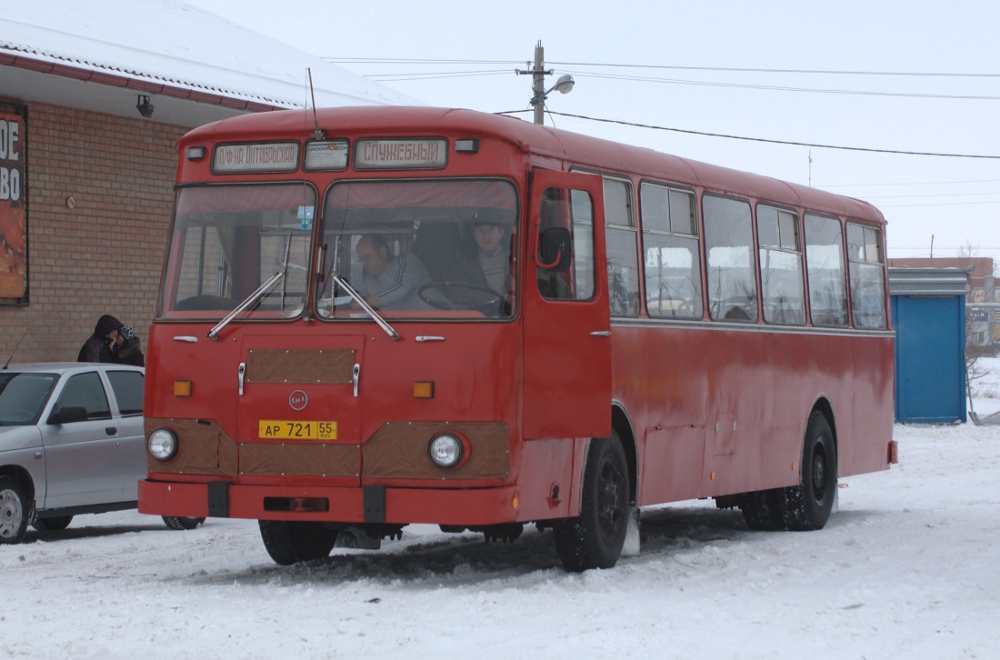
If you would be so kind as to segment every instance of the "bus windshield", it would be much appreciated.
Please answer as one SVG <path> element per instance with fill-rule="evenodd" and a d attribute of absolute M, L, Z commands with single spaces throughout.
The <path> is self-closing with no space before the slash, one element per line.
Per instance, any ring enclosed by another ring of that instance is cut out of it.
<path fill-rule="evenodd" d="M 160 317 L 218 319 L 237 307 L 279 272 L 282 276 L 241 313 L 240 318 L 286 318 L 299 315 L 306 301 L 312 230 L 316 204 L 316 194 L 313 186 L 298 184 L 237 185 L 182 188 L 177 192 L 176 213 L 160 311 Z"/>
<path fill-rule="evenodd" d="M 513 185 L 503 180 L 396 180 L 340 182 L 333 185 L 326 196 L 321 237 L 322 266 L 316 313 L 326 319 L 366 317 L 366 313 L 336 280 L 344 281 L 385 317 L 484 318 L 508 318 L 514 313 L 513 269 L 516 239 L 517 197 Z"/>

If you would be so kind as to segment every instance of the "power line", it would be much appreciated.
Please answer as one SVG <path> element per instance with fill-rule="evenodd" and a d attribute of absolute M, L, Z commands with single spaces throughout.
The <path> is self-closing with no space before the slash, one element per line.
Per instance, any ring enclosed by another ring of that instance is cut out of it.
<path fill-rule="evenodd" d="M 959 197 L 982 196 L 993 196 L 1000 195 L 1000 192 L 965 192 L 963 193 L 942 193 L 887 195 L 866 195 L 865 199 L 903 199 L 922 198 L 935 197 L 939 198 L 944 197 Z M 992 202 L 983 202 L 986 203 L 994 203 Z"/>
<path fill-rule="evenodd" d="M 751 73 L 829 75 L 904 77 L 977 78 L 1000 78 L 1000 73 L 936 72 L 865 71 L 853 70 L 798 69 L 782 68 L 718 67 L 587 62 L 548 61 L 549 65 L 605 68 L 650 69 L 689 71 Z M 365 64 L 407 64 L 411 65 L 426 64 L 497 65 L 510 65 L 519 66 L 525 63 L 524 59 L 491 60 L 477 59 L 383 58 L 339 57 L 322 57 L 321 59 L 334 63 Z"/>
<path fill-rule="evenodd" d="M 582 78 L 592 78 L 679 85 L 760 90 L 843 95 L 906 98 L 948 99 L 957 100 L 986 100 L 993 101 L 1000 100 L 1000 96 L 944 94 L 868 91 L 836 89 L 807 88 L 773 85 L 765 85 L 721 82 L 695 81 L 674 79 L 590 73 L 571 71 L 576 76 Z"/>
<path fill-rule="evenodd" d="M 747 68 L 735 67 L 701 67 L 697 66 L 612 64 L 559 62 L 548 62 L 552 65 L 605 67 L 612 68 L 633 68 L 721 72 L 784 74 L 835 75 L 877 76 L 898 77 L 944 77 L 967 78 L 1000 78 L 1000 74 L 990 73 L 912 72 L 865 71 L 849 70 L 788 69 Z"/>
<path fill-rule="evenodd" d="M 432 72 L 410 73 L 375 74 L 364 77 L 368 79 L 383 82 L 408 81 L 414 80 L 437 79 L 497 75 L 509 75 L 510 71 L 506 69 L 502 70 L 469 71 L 465 72 Z"/>
<path fill-rule="evenodd" d="M 626 126 L 712 137 L 776 144 L 794 146 L 863 152 L 903 155 L 957 158 L 988 159 L 1000 160 L 1000 156 L 996 155 L 950 153 L 912 151 L 855 147 L 791 141 L 732 135 L 675 128 L 609 119 L 591 117 L 583 115 L 546 110 L 551 115 Z M 529 110 L 512 110 L 493 114 L 516 114 L 525 112 Z"/>
<path fill-rule="evenodd" d="M 912 182 L 890 183 L 867 183 L 845 184 L 826 184 L 820 187 L 827 188 L 847 188 L 870 187 L 912 186 L 970 184 L 987 183 L 995 183 L 1000 182 L 1000 179 L 990 179 L 986 180 L 945 181 L 925 182 Z"/>
<path fill-rule="evenodd" d="M 963 202 L 939 203 L 899 204 L 892 204 L 886 205 L 878 204 L 878 208 L 895 208 L 918 207 L 945 206 L 987 205 L 1000 204 L 1000 201 L 985 201 L 981 202 Z"/>

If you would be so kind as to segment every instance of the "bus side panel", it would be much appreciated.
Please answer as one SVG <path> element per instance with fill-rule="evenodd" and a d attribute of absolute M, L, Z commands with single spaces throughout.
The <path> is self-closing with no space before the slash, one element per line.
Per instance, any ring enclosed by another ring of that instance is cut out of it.
<path fill-rule="evenodd" d="M 799 479 L 802 445 L 810 411 L 820 396 L 830 400 L 839 446 L 840 476 L 887 469 L 887 446 L 892 430 L 892 340 L 890 336 L 834 335 L 806 331 L 779 334 L 754 326 L 735 329 L 707 325 L 698 328 L 678 327 L 615 328 L 614 395 L 629 411 L 640 446 L 640 505 L 796 485 Z"/>
<path fill-rule="evenodd" d="M 890 337 L 879 337 L 853 343 L 851 352 L 854 362 L 855 375 L 850 390 L 850 399 L 835 420 L 840 451 L 838 473 L 840 477 L 889 469 L 888 446 L 893 434 L 894 412 L 894 383 L 895 375 L 894 340 Z"/>

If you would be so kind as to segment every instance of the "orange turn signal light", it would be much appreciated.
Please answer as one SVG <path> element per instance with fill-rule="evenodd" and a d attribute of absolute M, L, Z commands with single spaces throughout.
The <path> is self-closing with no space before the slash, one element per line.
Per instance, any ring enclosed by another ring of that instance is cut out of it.
<path fill-rule="evenodd" d="M 174 395 L 178 397 L 191 397 L 193 388 L 192 381 L 174 381 Z"/>
<path fill-rule="evenodd" d="M 413 386 L 413 394 L 415 398 L 421 399 L 432 399 L 434 396 L 434 381 L 416 381 Z"/>

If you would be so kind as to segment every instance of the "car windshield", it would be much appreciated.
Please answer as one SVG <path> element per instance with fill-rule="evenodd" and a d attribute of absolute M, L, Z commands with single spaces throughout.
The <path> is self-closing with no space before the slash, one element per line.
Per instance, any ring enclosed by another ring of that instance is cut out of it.
<path fill-rule="evenodd" d="M 275 284 L 253 299 L 247 309 L 240 312 L 239 319 L 291 318 L 302 311 L 308 288 L 308 270 L 316 197 L 314 187 L 301 183 L 288 184 L 236 185 L 180 188 L 177 193 L 176 209 L 167 270 L 160 302 L 160 317 L 219 319 L 247 300 L 278 273 L 282 274 Z"/>
<path fill-rule="evenodd" d="M 337 280 L 344 281 L 386 318 L 506 318 L 514 312 L 513 281 L 516 235 L 517 197 L 513 184 L 499 180 L 430 180 L 341 182 L 332 186 L 326 196 L 320 245 L 322 258 L 316 309 L 320 319 L 363 318 L 368 315 Z"/>
<path fill-rule="evenodd" d="M 55 384 L 59 378 L 57 374 L 39 373 L 0 372 L 0 426 L 16 426 L 36 424 Z"/>

